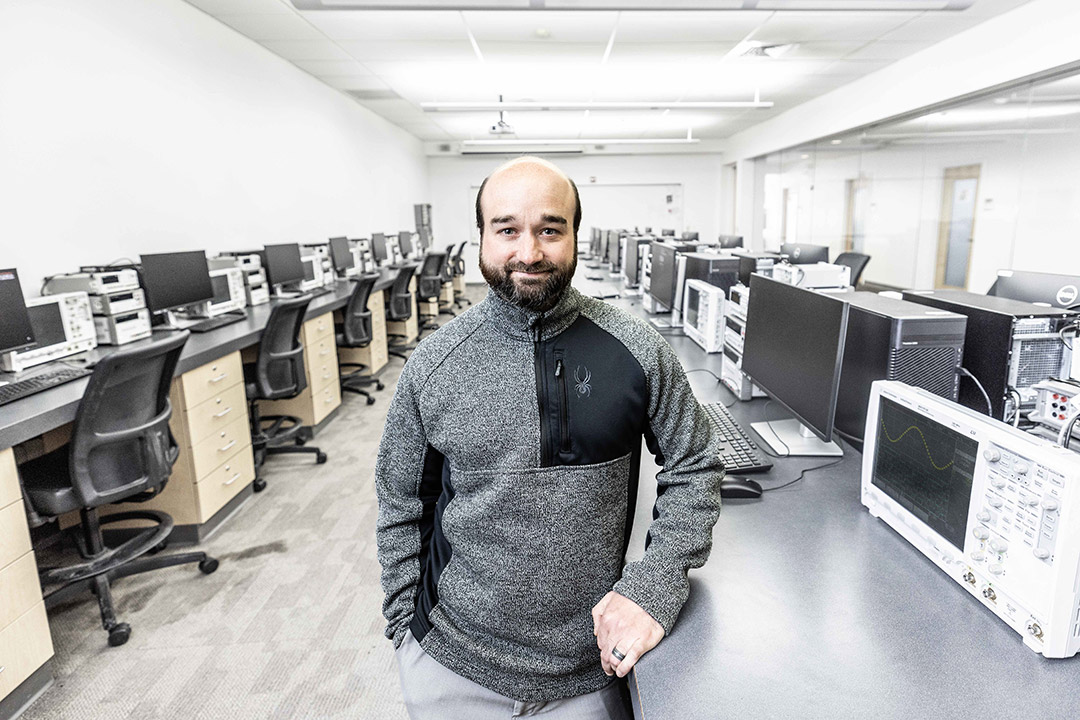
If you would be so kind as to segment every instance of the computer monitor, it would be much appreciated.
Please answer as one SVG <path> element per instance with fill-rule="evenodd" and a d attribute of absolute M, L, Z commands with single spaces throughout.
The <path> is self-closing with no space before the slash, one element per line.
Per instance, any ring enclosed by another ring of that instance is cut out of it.
<path fill-rule="evenodd" d="M 846 337 L 849 305 L 839 298 L 779 282 L 756 274 L 751 277 L 742 363 L 742 370 L 774 400 L 794 415 L 795 419 L 754 423 L 750 426 L 777 454 L 797 456 L 842 456 L 841 447 L 831 441 Z"/>
<path fill-rule="evenodd" d="M 781 245 L 780 253 L 788 256 L 788 261 L 792 264 L 814 264 L 819 262 L 829 263 L 829 250 L 827 246 L 810 244 L 796 243 L 785 243 Z"/>
<path fill-rule="evenodd" d="M 676 233 L 674 229 L 661 229 L 661 236 L 674 237 Z"/>
<path fill-rule="evenodd" d="M 140 278 L 146 297 L 147 308 L 153 312 L 163 312 L 214 299 L 214 289 L 211 280 L 205 251 L 194 251 L 150 254 L 140 256 L 141 263 Z"/>
<path fill-rule="evenodd" d="M 0 270 L 0 317 L 0 352 L 16 351 L 32 347 L 36 344 L 33 329 L 16 269 L 12 268 Z"/>
<path fill-rule="evenodd" d="M 387 262 L 389 255 L 386 240 L 386 236 L 382 233 L 372 233 L 372 243 L 371 241 L 373 257 L 376 263 L 381 265 Z"/>
<path fill-rule="evenodd" d="M 298 282 L 304 279 L 304 269 L 300 253 L 299 245 L 295 243 L 265 245 L 263 252 L 264 267 L 266 271 L 268 284 L 272 287 Z"/>
<path fill-rule="evenodd" d="M 412 239 L 412 233 L 408 231 L 401 231 L 398 235 L 398 242 L 401 253 L 403 257 L 407 257 L 411 256 L 414 250 Z"/>
<path fill-rule="evenodd" d="M 329 239 L 329 245 L 332 263 L 336 272 L 341 275 L 354 266 L 354 257 L 347 237 L 337 237 Z"/>
<path fill-rule="evenodd" d="M 720 248 L 726 249 L 743 248 L 743 236 L 727 235 L 719 235 L 718 239 Z"/>
<path fill-rule="evenodd" d="M 1062 308 L 1076 308 L 1080 301 L 1080 276 L 1027 271 L 999 270 L 997 278 L 986 295 L 1034 303 L 1039 303 Z"/>
<path fill-rule="evenodd" d="M 699 232 L 685 231 L 682 234 L 682 239 L 685 241 L 699 241 Z"/>
<path fill-rule="evenodd" d="M 654 240 L 651 245 L 650 295 L 667 310 L 673 308 L 676 277 L 676 264 L 675 257 L 678 250 L 676 246 Z"/>

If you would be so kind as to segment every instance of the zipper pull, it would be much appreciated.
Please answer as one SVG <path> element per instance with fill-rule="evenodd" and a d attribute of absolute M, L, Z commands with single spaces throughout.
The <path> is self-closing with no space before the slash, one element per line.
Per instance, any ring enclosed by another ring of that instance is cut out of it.
<path fill-rule="evenodd" d="M 555 377 L 558 378 L 562 375 L 563 365 L 563 361 L 557 358 L 555 368 Z"/>

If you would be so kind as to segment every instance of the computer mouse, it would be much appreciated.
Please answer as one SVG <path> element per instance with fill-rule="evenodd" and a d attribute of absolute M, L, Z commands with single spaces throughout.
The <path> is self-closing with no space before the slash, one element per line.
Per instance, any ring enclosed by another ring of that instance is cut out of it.
<path fill-rule="evenodd" d="M 756 480 L 745 478 L 739 478 L 728 476 L 723 479 L 720 487 L 721 498 L 728 499 L 737 499 L 760 498 L 763 492 L 762 486 Z"/>

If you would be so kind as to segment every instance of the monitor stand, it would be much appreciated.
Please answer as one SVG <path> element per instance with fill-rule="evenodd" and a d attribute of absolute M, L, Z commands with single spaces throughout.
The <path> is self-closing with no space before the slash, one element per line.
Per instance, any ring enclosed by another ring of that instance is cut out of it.
<path fill-rule="evenodd" d="M 796 419 L 791 418 L 777 421 L 751 423 L 751 427 L 755 432 L 778 456 L 805 456 L 838 457 L 843 455 L 843 450 L 836 442 L 823 442 L 808 428 Z"/>

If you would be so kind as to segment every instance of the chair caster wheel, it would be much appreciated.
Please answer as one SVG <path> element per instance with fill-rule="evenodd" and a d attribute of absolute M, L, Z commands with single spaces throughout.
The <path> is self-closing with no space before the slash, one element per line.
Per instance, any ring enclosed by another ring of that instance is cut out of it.
<path fill-rule="evenodd" d="M 376 382 L 376 389 L 380 391 L 384 389 L 385 385 L 381 382 Z"/>
<path fill-rule="evenodd" d="M 302 446 L 306 444 L 307 440 L 307 438 L 302 436 L 298 436 L 295 440 L 295 444 L 298 446 Z"/>
<path fill-rule="evenodd" d="M 129 640 L 131 633 L 131 627 L 126 623 L 119 623 L 108 629 L 108 644 L 113 647 L 117 647 L 123 645 Z"/>
<path fill-rule="evenodd" d="M 213 573 L 219 568 L 219 561 L 215 558 L 207 558 L 199 562 L 198 568 L 203 574 L 208 575 Z"/>
<path fill-rule="evenodd" d="M 371 397 L 369 397 L 365 400 L 367 405 L 371 405 L 375 403 L 375 398 Z"/>
<path fill-rule="evenodd" d="M 265 489 L 267 484 L 264 478 L 256 478 L 253 483 L 253 492 L 260 492 Z"/>
<path fill-rule="evenodd" d="M 164 540 L 153 547 L 149 550 L 147 554 L 151 555 L 155 555 L 165 550 L 168 546 L 168 540 Z"/>
<path fill-rule="evenodd" d="M 324 464 L 327 460 L 327 455 L 323 452 L 319 452 L 316 456 L 316 464 Z"/>

